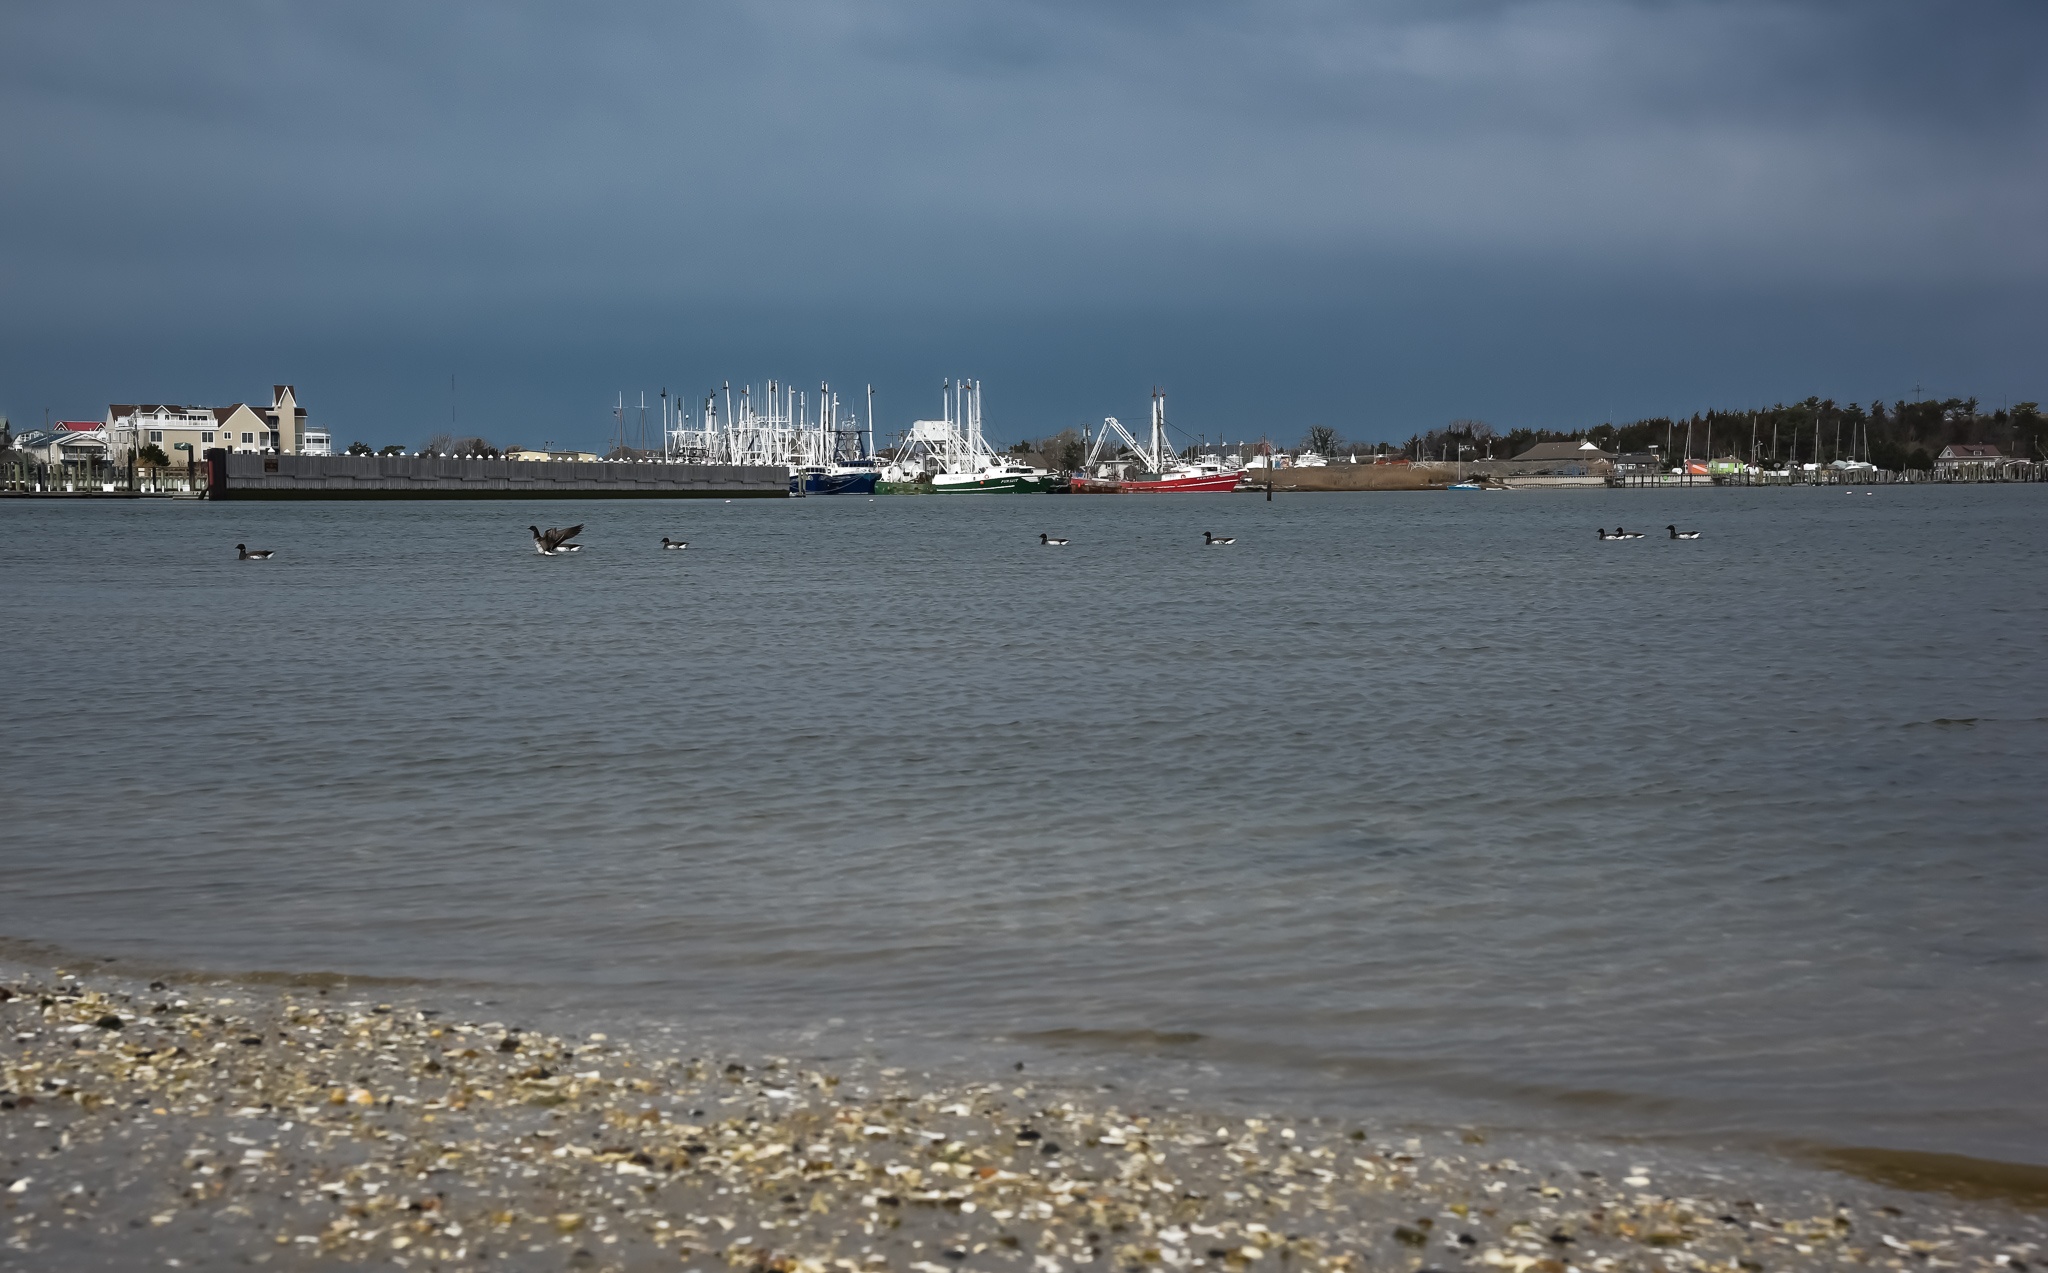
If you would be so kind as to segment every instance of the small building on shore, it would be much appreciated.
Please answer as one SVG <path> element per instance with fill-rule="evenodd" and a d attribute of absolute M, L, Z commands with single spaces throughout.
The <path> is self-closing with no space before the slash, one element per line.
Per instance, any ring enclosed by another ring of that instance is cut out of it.
<path fill-rule="evenodd" d="M 1589 440 L 1537 443 L 1510 459 L 1510 473 L 1514 475 L 1579 476 L 1604 476 L 1612 471 L 1616 457 Z"/>
<path fill-rule="evenodd" d="M 1952 444 L 1943 448 L 1935 460 L 1934 473 L 1939 480 L 1962 481 L 1989 481 L 1998 479 L 2013 458 L 2002 453 L 1997 446 L 1982 444 Z"/>
<path fill-rule="evenodd" d="M 28 431 L 15 436 L 12 443 L 13 449 L 39 462 L 51 465 L 93 466 L 105 460 L 108 448 L 107 436 L 101 425 L 94 421 L 59 421 L 49 428 Z"/>

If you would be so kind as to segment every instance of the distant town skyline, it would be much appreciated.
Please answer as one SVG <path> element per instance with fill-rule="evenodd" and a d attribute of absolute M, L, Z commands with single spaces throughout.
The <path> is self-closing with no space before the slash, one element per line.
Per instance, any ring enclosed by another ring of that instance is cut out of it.
<path fill-rule="evenodd" d="M 710 11 L 626 2 L 559 10 L 365 4 L 336 9 L 89 2 L 0 12 L 0 121 L 11 163 L 0 197 L 0 408 L 18 428 L 103 415 L 109 402 L 233 403 L 255 384 L 289 383 L 334 442 L 414 443 L 451 427 L 508 443 L 598 446 L 610 435 L 615 394 L 695 398 L 725 382 L 830 383 L 851 401 L 875 384 L 878 436 L 937 412 L 942 378 L 979 377 L 992 435 L 1033 438 L 1112 415 L 1141 421 L 1155 384 L 1190 437 L 1295 441 L 1316 423 L 1369 443 L 1481 418 L 1503 433 L 1797 400 L 1975 396 L 1990 405 L 2042 398 L 2048 255 L 2048 12 L 2033 4 L 1513 2 L 1126 6 L 779 3 Z"/>

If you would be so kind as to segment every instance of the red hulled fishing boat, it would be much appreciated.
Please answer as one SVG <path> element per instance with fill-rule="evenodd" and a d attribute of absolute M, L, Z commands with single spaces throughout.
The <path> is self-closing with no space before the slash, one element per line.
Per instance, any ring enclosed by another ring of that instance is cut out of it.
<path fill-rule="evenodd" d="M 1071 478 L 1070 490 L 1074 493 L 1205 493 L 1234 491 L 1243 480 L 1245 469 L 1227 466 L 1210 457 L 1172 463 L 1173 450 L 1167 442 L 1163 391 L 1153 390 L 1151 439 L 1148 445 L 1138 443 L 1113 416 L 1106 419 L 1087 463 L 1096 464 L 1107 444 L 1119 439 L 1131 454 L 1147 464 L 1148 471 L 1133 477 L 1112 477 L 1107 474 L 1120 468 L 1125 461 L 1098 469 L 1097 475 L 1090 476 L 1085 468 Z"/>

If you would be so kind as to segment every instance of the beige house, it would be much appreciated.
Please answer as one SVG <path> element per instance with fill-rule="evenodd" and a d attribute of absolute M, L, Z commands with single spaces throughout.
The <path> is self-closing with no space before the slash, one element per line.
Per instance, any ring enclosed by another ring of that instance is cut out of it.
<path fill-rule="evenodd" d="M 168 404 L 110 404 L 104 428 L 112 451 L 124 457 L 151 443 L 161 448 L 174 464 L 182 465 L 187 452 L 197 461 L 209 449 L 297 454 L 305 451 L 309 438 L 305 409 L 297 405 L 293 385 L 276 385 L 271 406 L 265 410 L 242 402 L 228 407 L 181 406 Z M 314 440 L 325 440 L 316 431 Z"/>
<path fill-rule="evenodd" d="M 1936 458 L 1934 470 L 1938 478 L 1954 481 L 1986 481 L 1998 479 L 2013 457 L 2005 456 L 1996 445 L 1972 444 L 1953 444 L 1945 447 Z"/>

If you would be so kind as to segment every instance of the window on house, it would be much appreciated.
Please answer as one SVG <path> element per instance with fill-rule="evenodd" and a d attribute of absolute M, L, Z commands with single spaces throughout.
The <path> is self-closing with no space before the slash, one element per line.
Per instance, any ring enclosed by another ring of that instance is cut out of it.
<path fill-rule="evenodd" d="M 242 444 L 253 444 L 254 440 L 253 433 L 244 431 L 241 435 L 241 440 Z"/>
<path fill-rule="evenodd" d="M 202 444 L 212 444 L 215 440 L 215 434 L 211 431 L 204 431 L 201 436 Z"/>
<path fill-rule="evenodd" d="M 153 443 L 161 443 L 163 439 L 162 431 L 158 430 L 150 430 L 149 440 Z"/>

